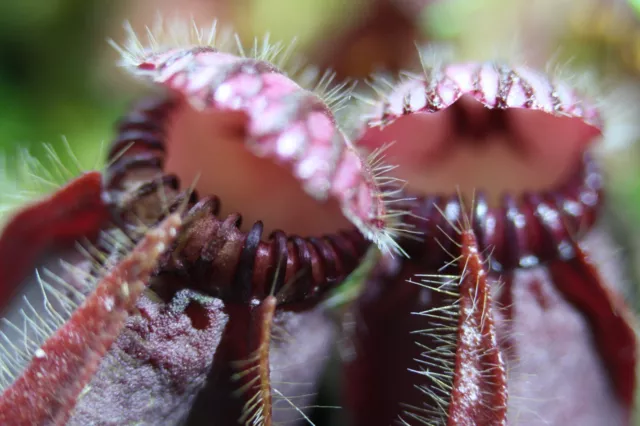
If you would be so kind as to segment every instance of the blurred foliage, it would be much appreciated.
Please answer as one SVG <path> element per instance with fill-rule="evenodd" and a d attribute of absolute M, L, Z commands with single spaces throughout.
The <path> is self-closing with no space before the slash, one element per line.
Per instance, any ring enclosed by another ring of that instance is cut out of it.
<path fill-rule="evenodd" d="M 55 0 L 49 1 L 29 0 L 3 2 L 0 6 L 0 100 L 0 143 L 11 153 L 15 144 L 38 146 L 41 141 L 56 143 L 55 138 L 63 134 L 69 138 L 81 157 L 84 151 L 91 150 L 95 140 L 103 139 L 106 135 L 107 124 L 113 117 L 114 106 L 102 101 L 99 91 L 93 84 L 91 74 L 95 52 L 96 41 L 103 42 L 104 21 L 100 18 L 111 11 L 110 2 L 75 0 Z"/>

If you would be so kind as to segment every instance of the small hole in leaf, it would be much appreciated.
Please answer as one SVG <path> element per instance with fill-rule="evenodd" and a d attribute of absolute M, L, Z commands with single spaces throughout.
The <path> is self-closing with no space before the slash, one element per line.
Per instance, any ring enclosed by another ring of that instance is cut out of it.
<path fill-rule="evenodd" d="M 209 328 L 209 318 L 205 307 L 200 303 L 196 301 L 192 300 L 187 306 L 184 312 L 190 318 L 193 328 L 199 330 L 203 330 Z"/>

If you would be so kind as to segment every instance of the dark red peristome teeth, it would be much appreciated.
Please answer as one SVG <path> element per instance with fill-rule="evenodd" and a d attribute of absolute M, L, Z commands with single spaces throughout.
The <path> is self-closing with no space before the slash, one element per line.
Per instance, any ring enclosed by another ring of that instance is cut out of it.
<path fill-rule="evenodd" d="M 510 194 L 504 195 L 499 206 L 490 206 L 482 192 L 475 193 L 471 213 L 471 222 L 480 248 L 490 260 L 491 269 L 498 272 L 515 268 L 531 268 L 556 258 L 570 259 L 575 255 L 566 243 L 568 239 L 579 237 L 580 233 L 589 230 L 595 222 L 603 197 L 602 179 L 596 163 L 589 154 L 585 154 L 582 161 L 568 182 L 550 190 L 539 193 L 526 193 L 516 197 Z M 421 233 L 421 241 L 409 241 L 403 242 L 406 251 L 413 257 L 423 258 L 432 266 L 442 265 L 450 259 L 441 246 L 449 247 L 458 233 L 452 226 L 461 219 L 465 207 L 458 193 L 449 196 L 441 195 L 421 196 L 406 207 L 414 214 L 406 219 L 412 225 L 412 229 Z"/>
<path fill-rule="evenodd" d="M 175 101 L 168 98 L 160 97 L 149 98 L 137 103 L 135 108 L 125 117 L 118 123 L 117 128 L 118 133 L 116 138 L 112 143 L 107 156 L 108 161 L 120 154 L 130 156 L 134 154 L 138 148 L 144 152 L 155 151 L 161 153 L 165 152 L 164 138 L 165 134 L 165 124 L 168 117 L 175 105 Z"/>
<path fill-rule="evenodd" d="M 315 298 L 331 286 L 337 284 L 355 267 L 369 245 L 357 230 L 336 233 L 318 238 L 305 238 L 276 231 L 269 235 L 268 241 L 262 241 L 263 227 L 261 222 L 255 222 L 245 234 L 239 230 L 242 218 L 238 213 L 222 220 L 215 218 L 221 208 L 217 197 L 206 197 L 197 202 L 197 195 L 192 193 L 184 232 L 171 256 L 162 267 L 164 273 L 185 273 L 194 278 L 200 290 L 227 300 L 246 302 L 253 298 L 262 298 L 284 288 L 283 301 L 294 302 Z M 165 140 L 166 128 L 175 101 L 158 99 L 141 101 L 118 125 L 119 134 L 108 153 L 111 163 L 106 172 L 105 179 L 106 198 L 114 214 L 126 221 L 149 217 L 165 208 L 170 211 L 180 204 L 187 191 L 181 191 L 177 176 L 163 174 L 163 166 L 166 153 Z M 172 202 L 167 206 L 161 206 L 163 196 Z M 296 284 L 286 287 L 293 279 Z"/>

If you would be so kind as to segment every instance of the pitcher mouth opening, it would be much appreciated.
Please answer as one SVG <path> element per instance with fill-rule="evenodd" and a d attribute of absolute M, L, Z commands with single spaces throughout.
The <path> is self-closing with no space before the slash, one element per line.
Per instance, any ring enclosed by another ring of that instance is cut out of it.
<path fill-rule="evenodd" d="M 212 180 L 234 180 L 233 185 L 249 191 L 253 198 L 240 196 L 227 184 L 223 190 L 229 192 L 230 200 L 250 207 L 245 214 L 252 215 L 257 206 L 249 200 L 264 198 L 279 188 L 277 201 L 295 197 L 299 207 L 296 212 L 282 210 L 280 203 L 262 203 L 258 206 L 268 228 L 276 229 L 285 223 L 289 229 L 306 232 L 325 231 L 350 222 L 367 238 L 385 252 L 403 253 L 395 240 L 402 227 L 397 214 L 389 204 L 390 193 L 381 191 L 379 185 L 380 172 L 388 169 L 364 156 L 342 129 L 335 112 L 351 98 L 346 84 L 332 86 L 331 73 L 319 75 L 304 67 L 283 71 L 290 53 L 289 48 L 279 43 L 271 44 L 267 37 L 247 51 L 237 42 L 230 49 L 228 36 L 219 41 L 215 23 L 209 30 L 182 26 L 155 29 L 148 34 L 148 47 L 143 44 L 130 26 L 126 26 L 129 37 L 124 47 L 111 43 L 121 54 L 121 62 L 134 76 L 165 90 L 178 97 L 182 105 L 190 105 L 196 112 L 180 107 L 178 124 L 168 129 L 171 141 L 180 141 L 186 136 L 192 149 L 184 150 L 172 142 L 166 146 L 172 152 L 166 164 L 169 169 L 190 178 L 200 169 L 206 170 L 205 183 L 198 184 L 208 191 Z M 199 152 L 228 157 L 225 166 L 242 165 L 244 169 L 255 166 L 255 174 L 236 170 L 239 177 L 223 172 L 217 174 Z M 201 126 L 211 131 L 213 142 L 196 130 Z M 220 139 L 242 141 L 242 148 L 235 143 L 220 144 Z M 271 185 L 263 178 L 267 173 L 275 181 Z"/>
<path fill-rule="evenodd" d="M 237 144 L 243 149 L 243 130 L 244 118 L 240 113 L 214 117 L 192 110 L 176 117 L 176 108 L 189 108 L 178 98 L 163 98 L 140 102 L 118 125 L 119 135 L 113 144 L 109 155 L 111 162 L 106 175 L 106 190 L 115 214 L 129 224 L 157 221 L 159 214 L 173 210 L 186 201 L 188 208 L 186 219 L 187 227 L 162 270 L 199 278 L 193 284 L 216 296 L 238 298 L 236 287 L 244 287 L 242 297 L 261 298 L 284 287 L 291 280 L 298 281 L 284 298 L 291 303 L 317 297 L 356 267 L 360 258 L 367 251 L 368 243 L 358 231 L 350 227 L 338 209 L 331 211 L 331 206 L 323 210 L 325 231 L 312 222 L 314 217 L 323 220 L 314 204 L 323 205 L 318 201 L 307 202 L 308 210 L 298 218 L 311 225 L 301 236 L 295 232 L 294 216 L 283 219 L 277 215 L 295 209 L 299 193 L 309 198 L 302 190 L 286 182 L 285 169 L 277 170 L 278 165 L 267 166 L 269 160 L 234 151 L 235 146 L 223 146 Z M 267 197 L 271 188 L 282 193 L 283 188 L 272 188 L 277 182 L 267 179 L 246 179 L 240 187 L 234 186 L 235 177 L 225 177 L 222 169 L 230 167 L 229 174 L 242 174 L 247 167 L 254 177 L 261 178 L 258 174 L 276 170 L 275 179 L 282 179 L 291 191 L 282 197 L 286 202 L 281 205 L 267 204 L 267 215 L 278 228 L 267 229 L 259 215 L 266 212 L 256 209 L 254 194 Z M 199 147 L 185 140 L 192 136 L 199 142 L 207 144 L 207 130 L 216 130 L 219 137 L 228 137 L 228 141 L 219 141 L 222 146 L 204 153 L 196 150 L 173 162 L 171 154 Z M 208 174 L 205 169 L 194 192 L 182 183 L 198 170 L 198 165 L 221 169 Z M 219 193 L 230 197 L 238 203 L 223 212 Z M 249 216 L 237 210 L 238 206 L 253 209 Z M 185 124 L 171 125 L 175 118 L 183 119 Z M 306 231 L 319 231 L 316 235 Z M 183 175 L 185 166 L 190 169 Z"/>
<path fill-rule="evenodd" d="M 222 216 L 241 211 L 245 222 L 240 229 L 248 231 L 247 224 L 262 220 L 267 234 L 279 229 L 285 230 L 289 233 L 303 235 L 321 235 L 352 227 L 344 216 L 337 201 L 333 198 L 322 201 L 313 198 L 303 190 L 299 182 L 283 166 L 249 152 L 245 146 L 247 120 L 244 114 L 235 112 L 199 112 L 191 108 L 183 108 L 172 114 L 167 134 L 167 151 L 165 171 L 179 177 L 181 182 L 196 182 L 195 189 L 202 195 L 215 195 L 224 200 L 220 212 Z"/>
<path fill-rule="evenodd" d="M 434 237 L 454 236 L 456 223 L 465 215 L 469 215 L 483 248 L 492 247 L 493 268 L 530 267 L 560 254 L 560 241 L 569 235 L 557 235 L 559 229 L 574 233 L 586 231 L 594 222 L 602 197 L 601 174 L 587 151 L 601 136 L 601 122 L 597 109 L 569 88 L 527 68 L 512 68 L 490 64 L 447 65 L 421 77 L 410 78 L 396 86 L 387 96 L 380 100 L 361 138 L 361 144 L 372 150 L 385 143 L 395 142 L 388 150 L 389 160 L 398 165 L 393 174 L 407 181 L 406 192 L 416 197 L 410 208 L 413 215 L 409 221 L 424 233 L 423 243 L 407 242 L 411 253 L 436 250 L 432 243 Z"/>
<path fill-rule="evenodd" d="M 549 190 L 570 179 L 572 174 L 581 161 L 581 155 L 597 135 L 594 129 L 577 118 L 553 116 L 543 111 L 520 109 L 489 109 L 468 94 L 464 94 L 447 109 L 428 114 L 412 114 L 401 117 L 386 126 L 368 129 L 361 140 L 364 145 L 373 149 L 386 141 L 396 141 L 387 151 L 390 162 L 401 165 L 396 172 L 399 177 L 407 181 L 407 191 L 415 194 L 452 193 L 458 191 L 470 198 L 476 190 L 483 190 L 491 206 L 498 206 L 503 194 L 517 194 Z"/>

